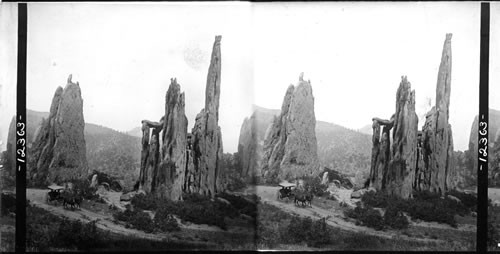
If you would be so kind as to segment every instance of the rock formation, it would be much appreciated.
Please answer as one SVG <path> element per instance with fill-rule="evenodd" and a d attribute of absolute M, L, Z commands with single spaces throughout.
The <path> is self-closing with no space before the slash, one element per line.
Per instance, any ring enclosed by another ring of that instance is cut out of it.
<path fill-rule="evenodd" d="M 185 115 L 185 102 L 184 93 L 180 93 L 180 86 L 175 79 L 171 79 L 171 83 L 167 92 L 166 99 L 165 114 L 159 122 L 142 120 L 142 140 L 141 165 L 139 179 L 139 189 L 160 197 L 164 197 L 174 200 L 182 200 L 182 193 L 196 193 L 214 196 L 217 192 L 224 191 L 224 175 L 220 168 L 222 157 L 222 137 L 220 127 L 218 126 L 220 89 L 221 59 L 220 42 L 222 36 L 216 36 L 207 79 L 205 108 L 197 115 L 192 134 L 187 133 L 187 127 L 188 121 Z"/>
<path fill-rule="evenodd" d="M 58 87 L 53 98 L 48 119 L 43 120 L 33 145 L 33 151 L 28 163 L 29 176 L 32 183 L 39 184 L 58 183 L 69 180 L 86 177 L 88 169 L 86 154 L 86 145 L 84 137 L 84 130 L 83 101 L 79 84 L 71 82 L 71 74 L 65 87 L 66 88 Z"/>
<path fill-rule="evenodd" d="M 263 148 L 265 135 L 266 131 L 272 123 L 275 116 L 279 116 L 280 112 L 279 110 L 273 110 L 257 107 L 259 106 L 254 106 L 254 112 L 249 118 L 245 118 L 240 130 L 240 133 L 238 145 L 238 152 L 242 171 L 240 175 L 253 178 L 261 176 L 261 162 L 263 154 Z"/>
<path fill-rule="evenodd" d="M 317 143 L 315 131 L 315 127 L 316 121 L 314 111 L 314 101 L 311 84 L 303 80 L 301 75 L 297 86 L 290 85 L 286 92 L 279 117 L 275 118 L 266 136 L 264 144 L 264 153 L 262 163 L 262 177 L 268 182 L 275 182 L 278 180 L 290 180 L 307 175 L 311 175 L 319 173 L 320 168 L 317 153 Z"/>
<path fill-rule="evenodd" d="M 420 177 L 416 178 L 415 187 L 420 190 L 427 190 L 442 194 L 451 189 L 455 188 L 456 184 L 454 177 L 456 173 L 453 167 L 453 143 L 451 126 L 448 122 L 449 116 L 450 94 L 451 90 L 451 62 L 452 58 L 451 51 L 451 42 L 452 34 L 447 34 L 444 44 L 441 61 L 439 68 L 436 90 L 436 104 L 426 116 L 426 120 L 422 130 L 422 159 L 425 165 L 418 165 L 420 173 L 428 177 Z"/>
<path fill-rule="evenodd" d="M 211 60 L 208 72 L 205 95 L 205 107 L 196 117 L 195 124 L 192 130 L 193 146 L 194 157 L 192 166 L 194 174 L 198 174 L 199 178 L 196 176 L 188 175 L 188 177 L 194 178 L 193 186 L 184 190 L 186 191 L 193 190 L 196 192 L 212 196 L 224 189 L 224 178 L 223 173 L 220 169 L 220 164 L 222 160 L 223 147 L 222 146 L 222 136 L 220 127 L 218 126 L 221 71 L 221 57 L 220 44 L 221 36 L 216 36 L 212 52 Z"/>
<path fill-rule="evenodd" d="M 451 34 L 447 34 L 445 39 L 436 90 L 436 104 L 426 116 L 426 120 L 421 132 L 418 131 L 418 119 L 415 112 L 415 92 L 411 90 L 411 84 L 403 77 L 397 92 L 396 113 L 391 120 L 373 119 L 373 137 L 372 162 L 370 174 L 369 185 L 375 189 L 384 191 L 389 194 L 407 198 L 411 197 L 413 190 L 426 190 L 444 195 L 446 191 L 455 188 L 458 176 L 453 167 L 453 144 L 451 126 L 448 122 L 449 115 L 451 75 Z M 391 127 L 392 131 L 393 143 L 391 148 L 389 138 Z M 382 134 L 379 127 L 383 125 Z"/>
<path fill-rule="evenodd" d="M 158 197 L 167 198 L 174 200 L 178 200 L 182 199 L 182 187 L 184 183 L 184 179 L 186 166 L 187 121 L 185 114 L 185 104 L 184 93 L 180 93 L 180 86 L 175 79 L 171 79 L 171 83 L 166 95 L 165 114 L 158 123 L 146 120 L 142 120 L 142 129 L 143 133 L 141 157 L 141 166 L 139 179 L 140 189 L 153 193 Z"/>
<path fill-rule="evenodd" d="M 369 183 L 371 187 L 377 190 L 381 190 L 391 195 L 396 195 L 404 198 L 408 198 L 412 196 L 412 187 L 414 180 L 414 176 L 417 164 L 417 143 L 418 119 L 415 110 L 415 92 L 411 90 L 411 85 L 403 75 L 396 97 L 396 113 L 388 120 L 377 118 L 373 118 L 373 137 L 372 160 Z M 392 145 L 390 138 L 392 129 Z"/>

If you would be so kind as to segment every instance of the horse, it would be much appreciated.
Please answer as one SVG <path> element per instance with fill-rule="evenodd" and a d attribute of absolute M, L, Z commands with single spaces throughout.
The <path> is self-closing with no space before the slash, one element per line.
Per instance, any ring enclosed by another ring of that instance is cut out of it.
<path fill-rule="evenodd" d="M 305 195 L 306 203 L 306 204 L 309 203 L 309 206 L 312 207 L 312 203 L 313 197 L 314 195 L 312 193 L 308 193 Z"/>
<path fill-rule="evenodd" d="M 302 206 L 305 206 L 305 202 L 307 201 L 306 199 L 306 195 L 303 193 L 298 191 L 296 192 L 295 192 L 293 196 L 294 196 L 294 202 L 295 206 L 296 204 L 297 206 L 300 201 L 302 204 Z"/>

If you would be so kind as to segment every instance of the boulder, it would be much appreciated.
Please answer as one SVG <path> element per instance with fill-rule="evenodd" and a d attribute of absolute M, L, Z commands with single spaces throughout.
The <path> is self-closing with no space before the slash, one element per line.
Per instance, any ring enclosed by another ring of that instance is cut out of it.
<path fill-rule="evenodd" d="M 454 201 L 458 203 L 461 203 L 461 200 L 456 197 L 451 195 L 447 195 L 447 198 Z"/>
<path fill-rule="evenodd" d="M 130 193 L 122 194 L 120 197 L 120 201 L 131 201 L 132 198 L 136 195 L 137 195 L 137 192 L 128 192 Z"/>
<path fill-rule="evenodd" d="M 328 185 L 329 180 L 328 177 L 328 172 L 324 172 L 323 175 L 322 179 L 321 184 Z M 340 185 L 340 182 L 339 183 Z"/>
<path fill-rule="evenodd" d="M 98 175 L 96 174 L 95 173 L 92 177 L 90 186 L 91 188 L 95 188 L 98 184 L 98 180 L 97 179 Z"/>

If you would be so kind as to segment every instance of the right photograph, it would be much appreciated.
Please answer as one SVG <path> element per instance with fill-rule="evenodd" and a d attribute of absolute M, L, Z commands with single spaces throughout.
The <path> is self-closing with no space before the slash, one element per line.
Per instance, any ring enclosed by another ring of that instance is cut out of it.
<path fill-rule="evenodd" d="M 490 3 L 490 40 L 489 91 L 489 107 L 488 154 L 488 197 L 489 201 L 488 206 L 488 251 L 500 251 L 500 84 L 500 32 L 498 28 L 500 27 L 500 5 L 497 3 Z M 477 121 L 475 127 L 478 128 Z M 477 159 L 478 153 L 475 154 Z M 477 143 L 477 138 L 475 142 Z"/>
<path fill-rule="evenodd" d="M 256 188 L 247 189 L 259 195 L 256 242 L 260 250 L 373 250 L 396 251 L 475 251 L 477 222 L 477 119 L 479 100 L 480 5 L 475 3 L 397 3 L 319 3 L 314 5 L 302 3 L 269 3 L 253 5 L 254 110 L 242 123 L 238 147 L 238 156 L 242 172 Z M 494 116 L 490 111 L 490 122 L 494 122 Z"/>

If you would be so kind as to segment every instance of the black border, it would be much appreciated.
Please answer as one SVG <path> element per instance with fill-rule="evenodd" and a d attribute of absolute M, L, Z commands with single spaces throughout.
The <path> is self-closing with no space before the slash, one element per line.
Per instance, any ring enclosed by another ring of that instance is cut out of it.
<path fill-rule="evenodd" d="M 17 113 L 16 118 L 16 127 L 24 126 L 24 133 L 20 133 L 16 131 L 16 150 L 26 148 L 24 144 L 17 142 L 22 138 L 26 139 L 25 131 L 26 117 L 26 73 L 27 51 L 27 3 L 18 3 L 18 39 L 17 72 L 17 102 L 16 109 Z M 15 252 L 25 252 L 26 248 L 26 166 L 26 156 L 23 162 L 16 160 L 16 223 Z"/>
<path fill-rule="evenodd" d="M 480 47 L 480 69 L 479 92 L 479 112 L 478 131 L 484 129 L 484 126 L 481 126 L 481 122 L 486 122 L 486 131 L 488 131 L 488 114 L 489 110 L 488 105 L 489 52 L 490 26 L 490 3 L 481 3 Z M 487 222 L 488 210 L 488 163 L 479 160 L 480 157 L 478 153 L 478 166 L 477 170 L 478 178 L 478 189 L 477 210 L 478 214 L 477 221 L 477 240 L 476 247 L 477 251 L 482 253 L 487 251 L 488 226 Z M 483 137 L 478 132 L 478 149 L 480 144 L 479 140 Z M 477 153 L 480 151 L 474 151 Z"/>

